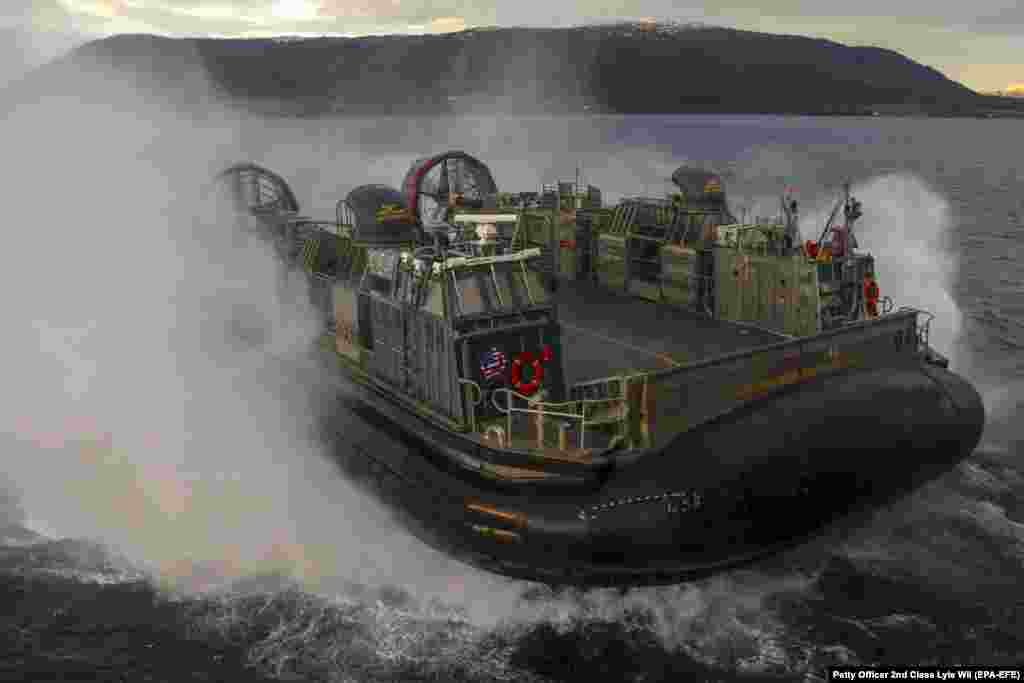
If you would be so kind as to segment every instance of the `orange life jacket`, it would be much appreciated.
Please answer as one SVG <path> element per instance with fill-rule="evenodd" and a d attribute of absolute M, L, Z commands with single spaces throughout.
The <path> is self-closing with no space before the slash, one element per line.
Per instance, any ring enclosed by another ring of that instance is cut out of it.
<path fill-rule="evenodd" d="M 867 280 L 864 285 L 864 293 L 866 301 L 874 303 L 878 300 L 880 292 L 877 283 L 873 280 Z"/>

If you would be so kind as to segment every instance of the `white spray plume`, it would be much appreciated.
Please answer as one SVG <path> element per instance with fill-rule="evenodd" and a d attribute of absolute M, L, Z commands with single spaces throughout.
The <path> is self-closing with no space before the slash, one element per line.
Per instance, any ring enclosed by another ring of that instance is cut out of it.
<path fill-rule="evenodd" d="M 930 344 L 957 364 L 957 344 L 964 316 L 952 295 L 952 289 L 959 270 L 959 257 L 951 247 L 952 219 L 948 202 L 919 178 L 911 175 L 894 174 L 874 178 L 853 186 L 850 191 L 863 204 L 863 216 L 856 225 L 856 236 L 860 250 L 874 254 L 876 272 L 883 295 L 892 297 L 895 307 L 907 306 L 926 310 L 935 316 L 930 326 Z M 817 239 L 835 202 L 835 197 L 824 197 L 801 215 L 801 232 L 805 239 Z"/>
<path fill-rule="evenodd" d="M 278 306 L 274 258 L 267 244 L 232 233 L 232 222 L 211 211 L 200 190 L 217 171 L 242 158 L 263 161 L 264 150 L 248 147 L 244 123 L 223 111 L 207 119 L 159 108 L 122 94 L 90 104 L 60 95 L 16 108 L 0 130 L 0 142 L 10 162 L 4 166 L 6 257 L 0 276 L 6 336 L 0 364 L 6 387 L 0 406 L 7 474 L 22 499 L 5 507 L 7 517 L 21 517 L 21 509 L 43 529 L 64 536 L 98 539 L 183 589 L 202 589 L 194 568 L 204 565 L 219 579 L 281 571 L 327 591 L 334 580 L 406 586 L 416 597 L 434 596 L 467 607 L 474 619 L 487 621 L 517 598 L 515 584 L 454 562 L 407 535 L 378 504 L 347 481 L 317 438 L 317 421 L 338 390 L 306 356 L 320 326 L 298 290 L 290 307 Z"/>
<path fill-rule="evenodd" d="M 864 218 L 858 223 L 857 234 L 861 244 L 875 255 L 879 281 L 898 306 L 908 306 L 922 309 L 936 315 L 930 326 L 930 344 L 956 364 L 956 349 L 963 322 L 963 315 L 951 292 L 959 270 L 959 256 L 952 247 L 952 231 L 954 227 L 949 203 L 917 176 L 894 174 L 870 180 L 853 188 L 852 193 L 863 202 Z"/>

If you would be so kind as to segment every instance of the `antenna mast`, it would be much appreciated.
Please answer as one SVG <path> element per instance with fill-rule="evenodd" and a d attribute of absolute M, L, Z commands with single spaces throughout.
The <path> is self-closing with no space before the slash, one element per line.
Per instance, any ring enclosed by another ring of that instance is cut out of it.
<path fill-rule="evenodd" d="M 818 243 L 821 243 L 825 238 L 829 231 L 839 209 L 844 203 L 849 191 L 849 183 L 844 183 L 844 198 L 839 200 L 834 207 L 827 221 L 821 234 L 818 239 Z"/>

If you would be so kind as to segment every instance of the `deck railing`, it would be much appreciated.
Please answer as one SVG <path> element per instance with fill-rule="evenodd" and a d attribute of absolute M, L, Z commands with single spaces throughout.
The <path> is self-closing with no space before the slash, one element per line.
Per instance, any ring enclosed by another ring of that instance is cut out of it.
<path fill-rule="evenodd" d="M 673 273 L 671 277 L 663 276 L 663 290 L 666 282 L 677 289 L 686 292 L 686 298 L 682 301 L 676 301 L 672 295 L 665 295 L 666 299 L 674 303 L 679 303 L 698 313 L 704 314 L 710 317 L 715 317 L 714 301 L 715 291 L 715 280 L 714 276 L 698 275 L 690 273 L 684 274 Z"/>
<path fill-rule="evenodd" d="M 883 368 L 899 366 L 928 353 L 929 312 L 903 309 L 875 321 L 857 323 L 829 332 L 729 354 L 678 367 L 580 383 L 571 387 L 568 402 L 549 402 L 501 387 L 490 394 L 493 407 L 505 417 L 505 445 L 514 448 L 567 451 L 611 447 L 618 439 L 624 446 L 661 446 L 680 432 L 686 431 L 776 393 L 788 387 L 851 368 Z M 616 432 L 606 444 L 594 439 L 597 433 Z"/>
<path fill-rule="evenodd" d="M 936 316 L 928 311 L 911 307 L 901 307 L 898 312 L 913 312 L 917 314 L 916 331 L 916 337 L 917 349 L 919 353 L 923 353 L 927 352 L 929 348 L 930 325 Z"/>
<path fill-rule="evenodd" d="M 587 448 L 587 430 L 599 424 L 628 419 L 628 406 L 624 397 L 574 400 L 563 402 L 546 402 L 527 396 L 506 388 L 498 388 L 491 393 L 491 401 L 495 408 L 506 416 L 506 437 L 510 444 L 532 442 L 534 448 L 557 448 L 561 450 L 583 450 Z M 575 431 L 578 436 L 578 444 L 570 444 L 568 431 Z M 605 418 L 598 417 L 598 412 L 603 409 Z M 504 406 L 500 402 L 500 396 L 504 396 Z"/>
<path fill-rule="evenodd" d="M 927 339 L 927 322 L 919 324 L 917 310 L 902 310 L 873 321 L 855 323 L 809 337 L 793 339 L 770 345 L 737 352 L 678 367 L 652 371 L 646 374 L 655 392 L 654 409 L 656 446 L 662 444 L 676 434 L 727 414 L 745 405 L 775 394 L 787 387 L 850 368 L 884 368 L 910 361 L 922 353 L 922 338 Z"/>

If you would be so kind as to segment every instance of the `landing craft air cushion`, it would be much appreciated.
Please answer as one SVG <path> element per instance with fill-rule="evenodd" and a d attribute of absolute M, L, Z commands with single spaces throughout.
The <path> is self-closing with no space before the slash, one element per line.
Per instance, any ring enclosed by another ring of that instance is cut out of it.
<path fill-rule="evenodd" d="M 234 165 L 219 176 L 241 226 L 273 242 L 284 269 L 306 273 L 312 303 L 323 315 L 322 357 L 360 398 L 350 409 L 401 436 L 404 449 L 353 449 L 343 463 L 398 510 L 417 536 L 469 563 L 505 575 L 555 584 L 626 585 L 679 582 L 752 560 L 810 536 L 838 518 L 913 490 L 971 455 L 986 420 L 979 394 L 928 344 L 929 314 L 881 297 L 872 255 L 857 248 L 854 228 L 863 208 L 846 187 L 819 239 L 799 243 L 796 200 L 784 195 L 778 220 L 739 223 L 729 210 L 721 177 L 699 169 L 680 168 L 672 177 L 678 191 L 665 199 L 635 198 L 606 208 L 598 188 L 566 182 L 516 194 L 500 192 L 487 165 L 460 151 L 416 160 L 398 189 L 380 185 L 359 186 L 338 203 L 335 221 L 302 218 L 295 196 L 282 177 L 253 164 Z"/>

